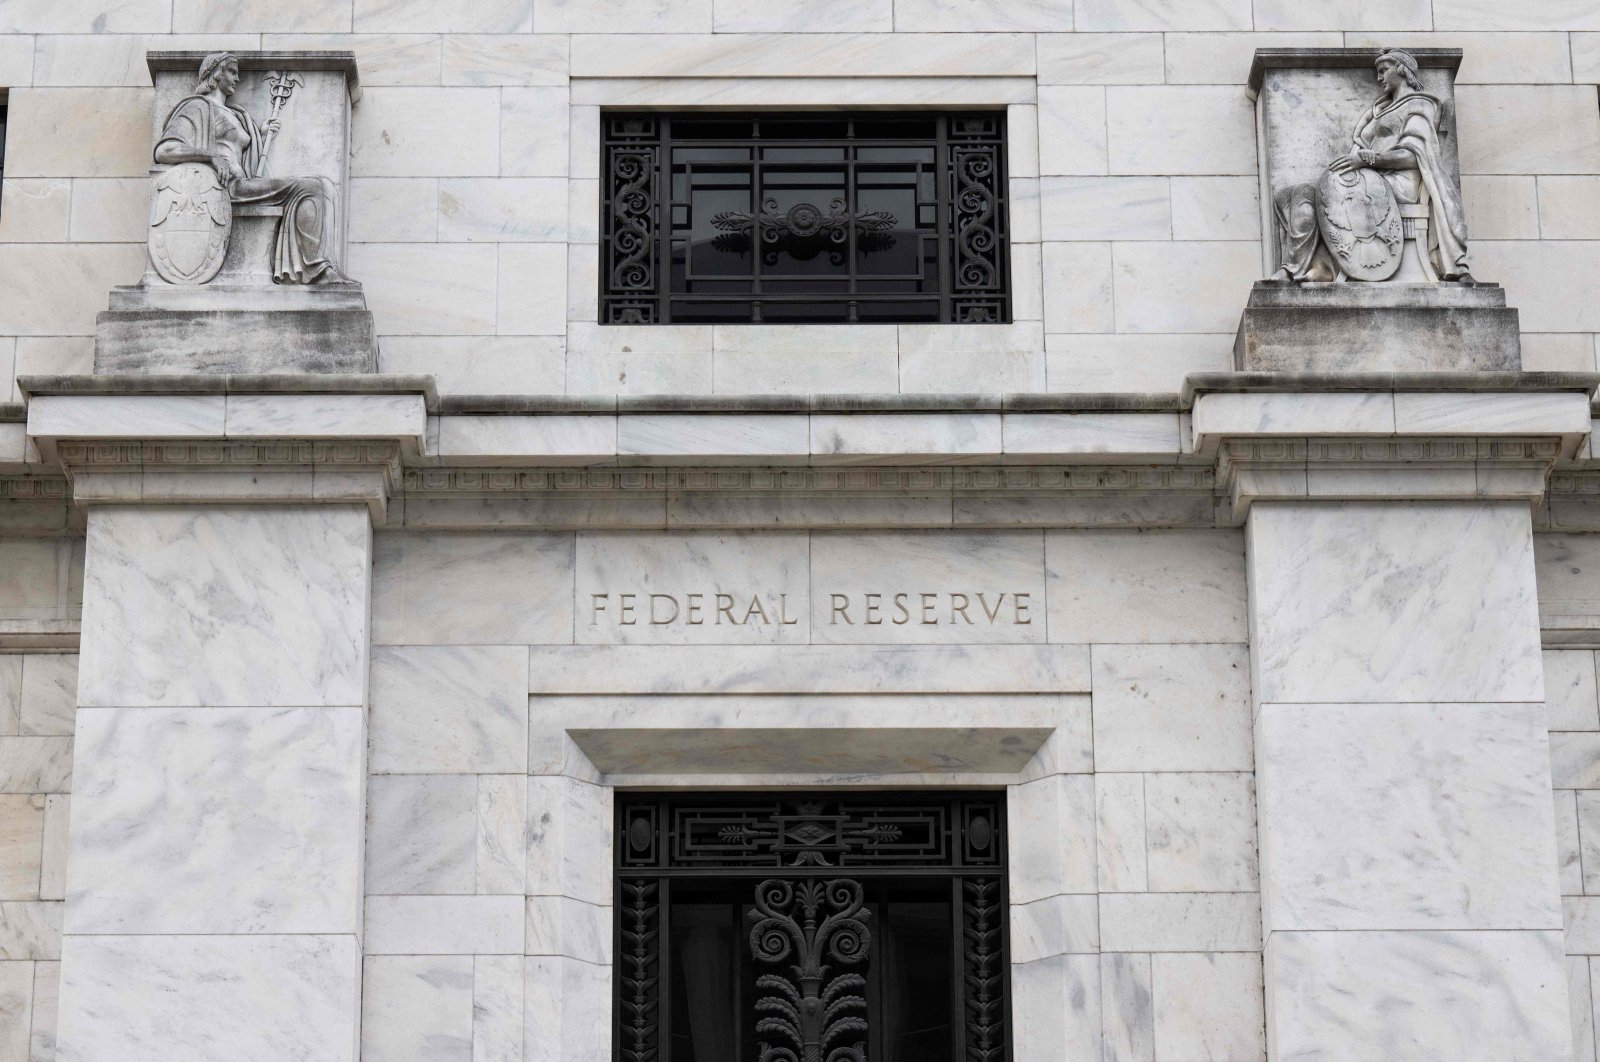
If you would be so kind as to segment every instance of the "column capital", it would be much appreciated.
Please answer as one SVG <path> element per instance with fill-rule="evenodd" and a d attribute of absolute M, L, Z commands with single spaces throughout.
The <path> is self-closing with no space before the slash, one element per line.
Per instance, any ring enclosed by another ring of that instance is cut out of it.
<path fill-rule="evenodd" d="M 1197 394 L 1192 405 L 1190 443 L 1195 453 L 1213 457 L 1218 490 L 1230 498 L 1238 521 L 1256 500 L 1523 500 L 1537 505 L 1558 462 L 1581 458 L 1593 423 L 1587 390 L 1483 389 L 1424 391 L 1389 389 L 1337 390 L 1326 380 L 1327 390 L 1308 390 L 1292 386 Z"/>
<path fill-rule="evenodd" d="M 28 405 L 27 434 L 44 464 L 58 466 L 67 478 L 74 505 L 208 503 L 245 504 L 363 504 L 378 522 L 385 520 L 388 500 L 401 484 L 402 463 L 423 453 L 432 386 L 412 380 L 383 380 L 333 392 L 311 389 L 304 380 L 174 379 L 160 387 L 147 379 L 132 393 L 112 378 L 80 378 L 35 386 Z"/>

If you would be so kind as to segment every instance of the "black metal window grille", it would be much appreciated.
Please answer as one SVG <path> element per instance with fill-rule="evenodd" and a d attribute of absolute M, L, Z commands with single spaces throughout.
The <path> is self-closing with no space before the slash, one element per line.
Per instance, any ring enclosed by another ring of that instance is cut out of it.
<path fill-rule="evenodd" d="M 618 793 L 616 803 L 615 981 L 613 1058 L 624 1062 L 1010 1062 L 1005 799 L 1003 792 L 960 793 L 766 794 L 691 795 Z"/>
<path fill-rule="evenodd" d="M 604 112 L 603 116 L 600 302 L 602 323 L 960 322 L 1003 323 L 1010 320 L 1004 113 L 674 114 Z"/>

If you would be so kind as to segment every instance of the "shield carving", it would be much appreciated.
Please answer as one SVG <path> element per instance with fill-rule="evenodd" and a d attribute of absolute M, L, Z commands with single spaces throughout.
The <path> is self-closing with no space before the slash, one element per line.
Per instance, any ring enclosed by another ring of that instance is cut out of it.
<path fill-rule="evenodd" d="M 211 281 L 222 267 L 232 226 L 231 200 L 213 168 L 205 163 L 189 162 L 176 165 L 155 176 L 147 244 L 152 265 L 158 275 L 172 284 L 197 285 Z"/>
<path fill-rule="evenodd" d="M 1317 185 L 1318 199 L 1317 220 L 1322 237 L 1346 274 L 1360 281 L 1385 281 L 1400 269 L 1403 237 L 1403 229 L 1398 204 L 1387 182 L 1373 169 L 1359 169 L 1342 173 L 1326 170 Z"/>

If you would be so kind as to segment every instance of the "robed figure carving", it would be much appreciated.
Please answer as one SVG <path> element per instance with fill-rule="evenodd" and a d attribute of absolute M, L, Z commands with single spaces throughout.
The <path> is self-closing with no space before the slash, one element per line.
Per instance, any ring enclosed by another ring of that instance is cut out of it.
<path fill-rule="evenodd" d="M 1389 50 L 1376 59 L 1376 78 L 1382 93 L 1354 125 L 1349 153 L 1332 161 L 1316 184 L 1297 184 L 1281 190 L 1272 199 L 1281 256 L 1279 269 L 1268 279 L 1283 282 L 1355 280 L 1373 282 L 1395 280 L 1472 282 L 1467 260 L 1467 233 L 1459 188 L 1443 156 L 1440 141 L 1440 100 L 1421 91 L 1417 60 L 1405 51 Z M 1407 243 L 1416 247 L 1416 260 L 1403 271 Z"/>
<path fill-rule="evenodd" d="M 335 184 L 323 176 L 276 178 L 266 174 L 266 153 L 281 124 L 275 114 L 259 125 L 243 108 L 229 104 L 241 78 L 237 56 L 217 52 L 204 58 L 193 93 L 179 101 L 169 115 L 154 150 L 154 162 L 172 167 L 157 178 L 150 220 L 150 252 L 155 271 L 170 283 L 205 284 L 220 271 L 232 225 L 232 208 L 243 204 L 281 209 L 273 247 L 272 280 L 281 284 L 345 281 L 333 257 L 338 243 Z"/>

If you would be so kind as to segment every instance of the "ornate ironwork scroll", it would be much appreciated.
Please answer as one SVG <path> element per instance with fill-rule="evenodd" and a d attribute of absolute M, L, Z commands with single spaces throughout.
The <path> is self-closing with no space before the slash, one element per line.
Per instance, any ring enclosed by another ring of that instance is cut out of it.
<path fill-rule="evenodd" d="M 1006 283 L 1003 144 L 997 118 L 982 116 L 953 118 L 949 138 L 952 226 L 952 321 L 976 323 L 999 323 L 1005 320 Z"/>
<path fill-rule="evenodd" d="M 966 1062 L 1000 1062 L 1005 1057 L 1004 942 L 1001 899 L 1002 883 L 997 879 L 968 878 L 963 883 L 963 972 Z"/>
<path fill-rule="evenodd" d="M 604 114 L 600 322 L 623 324 L 679 322 L 1003 322 L 1009 318 L 1004 113 L 947 114 L 866 112 L 854 114 Z"/>
<path fill-rule="evenodd" d="M 660 974 L 658 882 L 653 879 L 622 882 L 622 902 L 619 911 L 621 944 L 618 966 L 620 1019 L 618 1025 L 620 1055 L 627 1062 L 655 1062 L 659 1057 L 659 1001 Z"/>
<path fill-rule="evenodd" d="M 793 881 L 768 878 L 756 888 L 750 942 L 753 958 L 767 964 L 787 963 L 792 976 L 769 973 L 757 977 L 756 988 L 777 994 L 760 997 L 754 1007 L 764 1015 L 756 1022 L 757 1033 L 782 1036 L 794 1046 L 761 1042 L 759 1062 L 866 1062 L 862 1042 L 844 1042 L 867 1032 L 865 978 L 854 972 L 835 973 L 835 966 L 864 965 L 870 950 L 869 912 L 864 909 L 862 884 L 848 879 Z"/>
<path fill-rule="evenodd" d="M 657 192 L 659 148 L 655 142 L 659 134 L 659 122 L 649 118 L 609 118 L 606 145 L 606 209 L 603 251 L 606 290 L 604 322 L 615 324 L 648 324 L 657 321 Z"/>
<path fill-rule="evenodd" d="M 615 801 L 616 945 L 613 1062 L 660 1062 L 711 1057 L 740 1062 L 850 1062 L 913 1057 L 922 1062 L 1011 1062 L 1008 964 L 1005 794 L 991 791 L 910 793 L 618 793 Z"/>

